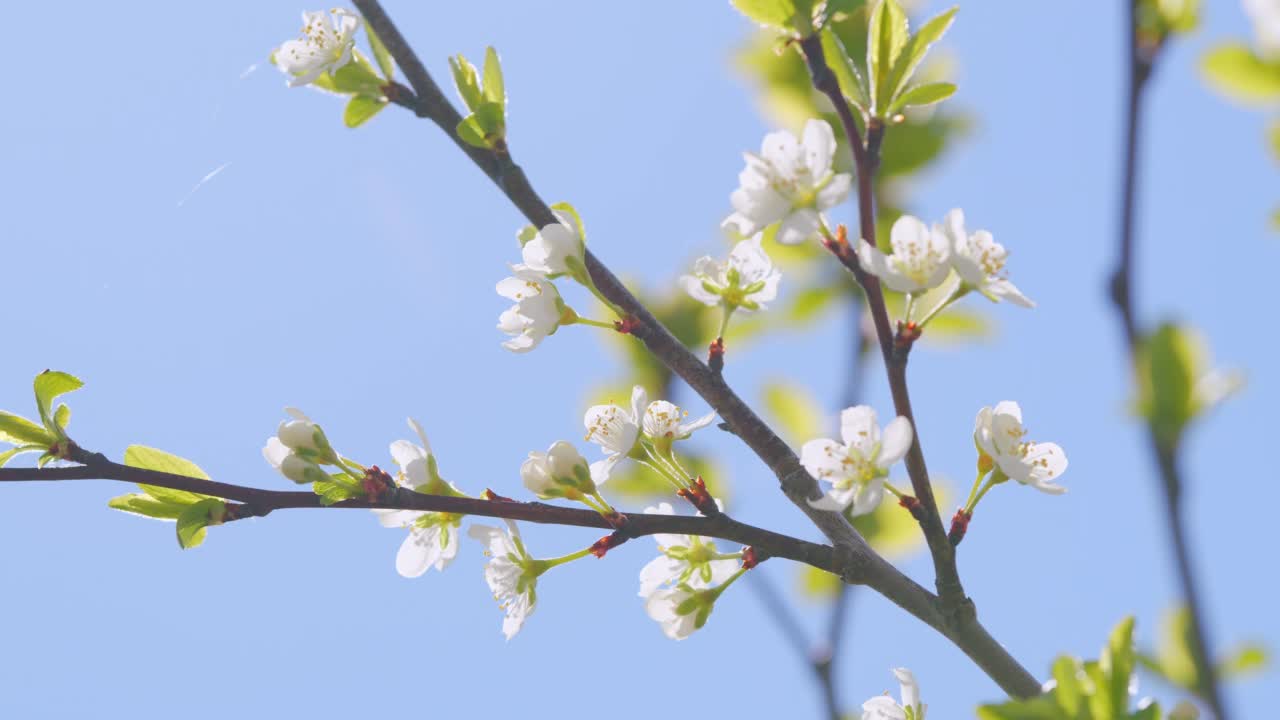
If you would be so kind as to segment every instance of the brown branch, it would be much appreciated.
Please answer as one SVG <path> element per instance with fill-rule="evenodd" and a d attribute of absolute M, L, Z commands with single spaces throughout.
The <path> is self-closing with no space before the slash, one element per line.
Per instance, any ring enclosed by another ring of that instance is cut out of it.
<path fill-rule="evenodd" d="M 906 367 L 910 344 L 896 344 L 879 279 L 861 269 L 850 243 L 828 243 L 833 253 L 852 274 L 864 291 L 876 331 L 896 413 L 910 420 L 914 431 L 912 444 L 905 458 L 905 463 L 915 495 L 922 511 L 917 517 L 932 555 L 938 592 L 944 601 L 957 608 L 967 602 L 956 566 L 954 547 L 950 544 L 933 493 L 912 408 L 906 377 Z M 855 159 L 861 239 L 874 245 L 876 236 L 874 178 L 879 162 L 879 151 L 884 129 L 877 119 L 867 122 L 867 140 L 864 144 L 848 102 L 844 98 L 837 78 L 826 62 L 818 34 L 800 41 L 800 46 L 807 63 L 814 86 L 834 104 Z"/>
<path fill-rule="evenodd" d="M 1136 304 L 1134 298 L 1134 272 L 1137 178 L 1143 102 L 1147 85 L 1165 38 L 1144 35 L 1139 25 L 1137 0 L 1129 2 L 1127 17 L 1127 48 L 1128 80 L 1125 110 L 1124 151 L 1121 182 L 1121 204 L 1118 233 L 1118 257 L 1110 288 L 1131 362 L 1136 365 L 1143 340 L 1136 319 Z M 1189 648 L 1199 682 L 1198 693 L 1218 720 L 1228 720 L 1228 711 L 1212 659 L 1199 587 L 1189 552 L 1181 492 L 1182 484 L 1177 445 L 1162 443 L 1153 425 L 1148 424 L 1148 441 L 1163 492 L 1166 525 L 1169 533 L 1182 594 L 1190 620 Z"/>
<path fill-rule="evenodd" d="M 864 582 L 953 641 L 1012 696 L 1038 695 L 1040 685 L 978 624 L 971 603 L 941 602 L 872 550 L 841 514 L 813 509 L 808 501 L 822 496 L 816 482 L 802 466 L 792 449 L 716 373 L 682 345 L 589 250 L 584 258 L 587 271 L 601 294 L 637 323 L 633 333 L 660 361 L 689 384 L 723 419 L 730 431 L 742 439 L 776 476 L 785 495 L 833 542 L 833 570 L 847 582 Z M 540 227 L 558 221 L 503 145 L 493 151 L 468 146 L 455 132 L 459 116 L 377 0 L 352 0 L 395 59 L 412 89 L 393 86 L 388 95 L 393 101 L 434 122 L 474 161 L 531 223 Z M 950 597 L 959 588 L 958 579 L 953 583 L 938 581 Z M 934 506 L 935 521 L 949 553 L 950 547 Z M 933 499 L 926 478 L 923 496 Z M 922 457 L 917 468 L 924 471 Z"/>

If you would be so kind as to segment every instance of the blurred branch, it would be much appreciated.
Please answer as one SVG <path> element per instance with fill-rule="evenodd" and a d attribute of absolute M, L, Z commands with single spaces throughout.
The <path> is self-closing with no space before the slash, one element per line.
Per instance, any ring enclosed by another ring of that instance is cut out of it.
<path fill-rule="evenodd" d="M 586 269 L 601 294 L 635 321 L 634 334 L 648 349 L 714 408 L 733 433 L 742 439 L 777 477 L 785 495 L 834 543 L 832 569 L 846 582 L 865 583 L 948 637 L 1007 692 L 1015 696 L 1038 695 L 1039 683 L 978 623 L 971 604 L 952 602 L 953 583 L 938 583 L 948 590 L 941 601 L 872 550 L 841 514 L 817 510 L 807 502 L 821 496 L 817 483 L 801 465 L 793 450 L 713 371 L 672 335 L 589 250 L 585 256 Z M 489 177 L 530 222 L 539 228 L 558 221 L 503 145 L 491 151 L 468 146 L 455 131 L 459 116 L 377 0 L 352 0 L 385 45 L 407 78 L 411 89 L 396 84 L 386 89 L 390 100 L 437 124 Z M 934 507 L 934 520 L 944 542 L 946 537 Z M 883 299 L 878 290 L 871 302 L 878 303 L 883 315 Z M 933 503 L 926 476 L 923 494 Z"/>
<path fill-rule="evenodd" d="M 1165 38 L 1146 35 L 1139 24 L 1140 0 L 1130 0 L 1127 10 L 1127 86 L 1126 90 L 1124 151 L 1122 171 L 1117 265 L 1111 280 L 1111 291 L 1131 361 L 1136 365 L 1144 340 L 1137 324 L 1134 294 L 1134 268 L 1138 161 L 1144 95 Z M 1200 683 L 1200 694 L 1217 720 L 1227 720 L 1228 714 L 1213 663 L 1198 582 L 1190 558 L 1181 493 L 1182 483 L 1177 443 L 1162 443 L 1152 424 L 1148 423 L 1148 441 L 1157 469 L 1164 501 L 1166 523 L 1172 544 L 1181 590 L 1190 620 L 1189 647 Z"/>

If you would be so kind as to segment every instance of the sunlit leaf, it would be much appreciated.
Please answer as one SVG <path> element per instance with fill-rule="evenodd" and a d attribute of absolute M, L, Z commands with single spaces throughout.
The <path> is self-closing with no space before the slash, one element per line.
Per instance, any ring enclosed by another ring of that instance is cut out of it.
<path fill-rule="evenodd" d="M 374 116 L 387 106 L 388 102 L 384 99 L 361 95 L 354 95 L 348 102 L 344 110 L 343 120 L 345 125 L 350 128 L 358 127 Z"/>
<path fill-rule="evenodd" d="M 1246 45 L 1236 42 L 1220 44 L 1207 52 L 1202 59 L 1201 69 L 1207 81 L 1215 88 L 1232 99 L 1249 104 L 1265 104 L 1280 101 L 1280 60 L 1265 60 L 1259 57 Z"/>

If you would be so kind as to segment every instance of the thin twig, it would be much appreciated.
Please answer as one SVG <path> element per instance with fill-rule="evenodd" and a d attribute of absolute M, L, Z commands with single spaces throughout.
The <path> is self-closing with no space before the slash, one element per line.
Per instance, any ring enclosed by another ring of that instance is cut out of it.
<path fill-rule="evenodd" d="M 1163 38 L 1143 37 L 1139 24 L 1137 0 L 1129 3 L 1127 18 L 1127 91 L 1125 111 L 1124 150 L 1121 183 L 1121 204 L 1118 233 L 1119 239 L 1117 266 L 1112 277 L 1111 291 L 1131 361 L 1136 364 L 1142 340 L 1137 323 L 1134 284 L 1137 179 L 1143 105 L 1147 86 L 1163 43 Z M 1199 586 L 1190 557 L 1181 494 L 1182 483 L 1177 446 L 1162 443 L 1152 425 L 1148 425 L 1148 443 L 1156 465 L 1164 500 L 1165 520 L 1173 549 L 1177 573 L 1190 624 L 1189 648 L 1199 681 L 1199 693 L 1217 720 L 1228 720 L 1228 712 L 1212 659 Z"/>

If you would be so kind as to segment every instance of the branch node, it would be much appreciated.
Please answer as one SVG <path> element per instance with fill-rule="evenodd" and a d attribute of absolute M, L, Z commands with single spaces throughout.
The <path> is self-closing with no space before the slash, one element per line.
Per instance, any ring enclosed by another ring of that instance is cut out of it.
<path fill-rule="evenodd" d="M 615 330 L 622 334 L 634 334 L 636 330 L 642 327 L 641 321 L 633 315 L 629 314 L 614 323 Z"/>
<path fill-rule="evenodd" d="M 677 494 L 687 500 L 703 515 L 709 518 L 722 516 L 722 512 L 709 492 L 702 477 L 699 476 L 692 481 L 688 487 L 678 490 Z"/>
<path fill-rule="evenodd" d="M 485 500 L 496 502 L 505 502 L 510 503 L 517 502 L 514 499 L 497 494 L 492 489 L 486 488 L 482 495 Z"/>
<path fill-rule="evenodd" d="M 972 517 L 972 513 L 959 508 L 952 519 L 948 534 L 948 539 L 953 547 L 958 546 L 965 536 L 970 521 Z"/>
<path fill-rule="evenodd" d="M 718 374 L 722 372 L 724 367 L 725 345 L 723 337 L 718 337 L 709 345 L 708 358 L 708 365 L 712 371 Z"/>

